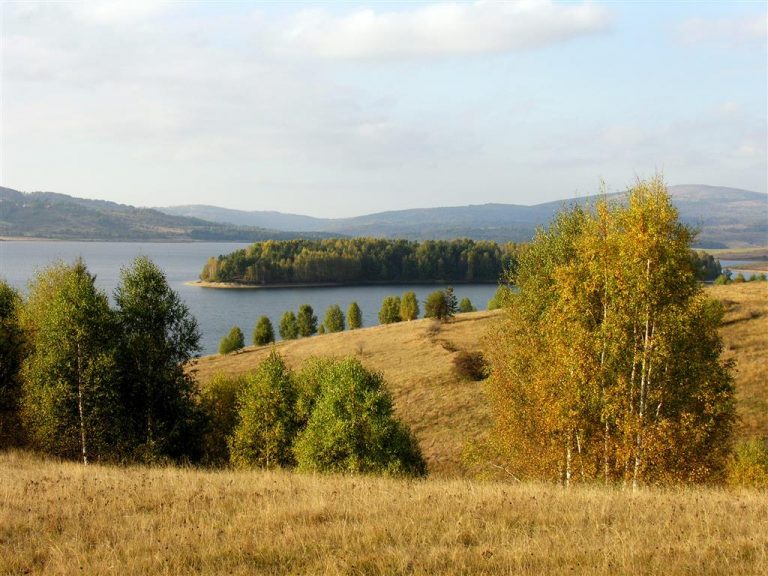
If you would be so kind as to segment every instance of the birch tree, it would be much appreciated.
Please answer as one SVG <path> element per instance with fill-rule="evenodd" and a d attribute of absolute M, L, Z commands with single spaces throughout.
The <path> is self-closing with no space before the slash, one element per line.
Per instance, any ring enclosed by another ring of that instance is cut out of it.
<path fill-rule="evenodd" d="M 80 459 L 84 465 L 93 460 L 117 458 L 120 452 L 125 416 L 119 401 L 119 378 L 115 356 L 115 318 L 109 308 L 106 295 L 95 287 L 94 278 L 79 259 L 74 265 L 55 264 L 37 274 L 30 285 L 28 298 L 22 311 L 22 325 L 28 337 L 29 355 L 22 366 L 23 388 L 23 417 L 33 445 L 40 450 L 62 457 Z"/>
<path fill-rule="evenodd" d="M 722 344 L 716 330 L 721 317 L 717 304 L 704 298 L 689 256 L 693 233 L 681 224 L 660 177 L 632 187 L 623 203 L 601 200 L 588 211 L 577 207 L 557 217 L 548 230 L 540 232 L 522 256 L 514 280 L 520 291 L 506 299 L 507 319 L 491 339 L 493 371 L 490 388 L 496 414 L 495 438 L 512 467 L 523 476 L 556 479 L 568 485 L 576 479 L 618 481 L 636 488 L 646 482 L 715 481 L 722 473 L 730 445 L 734 416 L 731 365 L 721 359 Z"/>

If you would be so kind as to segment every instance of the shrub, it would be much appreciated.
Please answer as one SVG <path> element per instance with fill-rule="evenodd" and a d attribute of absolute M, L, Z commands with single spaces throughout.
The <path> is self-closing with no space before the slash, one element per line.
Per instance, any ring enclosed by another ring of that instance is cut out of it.
<path fill-rule="evenodd" d="M 361 328 L 363 324 L 362 319 L 362 315 L 361 310 L 357 302 L 352 302 L 348 308 L 347 317 L 348 326 L 350 330 L 353 330 Z"/>
<path fill-rule="evenodd" d="M 472 312 L 476 311 L 476 309 L 469 298 L 465 297 L 460 301 L 459 306 L 459 312 L 463 313 Z"/>
<path fill-rule="evenodd" d="M 202 390 L 200 396 L 200 406 L 205 417 L 206 425 L 202 435 L 202 464 L 210 466 L 222 466 L 230 461 L 229 448 L 229 439 L 233 433 L 238 417 L 238 407 L 237 400 L 245 383 L 245 377 L 233 377 L 217 374 Z"/>
<path fill-rule="evenodd" d="M 400 305 L 399 315 L 402 320 L 410 321 L 418 318 L 420 312 L 417 298 L 415 292 L 411 291 L 407 291 L 403 295 Z"/>
<path fill-rule="evenodd" d="M 378 317 L 380 324 L 387 324 L 399 322 L 401 321 L 401 302 L 399 297 L 395 296 L 388 296 L 384 298 Z"/>
<path fill-rule="evenodd" d="M 740 272 L 734 277 L 733 282 L 736 283 L 741 283 L 745 282 L 745 277 L 743 273 L 741 272 Z"/>
<path fill-rule="evenodd" d="M 452 288 L 450 286 L 444 290 L 439 290 L 432 293 L 428 296 L 425 305 L 425 318 L 433 318 L 444 321 L 448 320 L 454 316 L 458 309 L 456 298 Z"/>
<path fill-rule="evenodd" d="M 334 304 L 329 307 L 326 311 L 324 322 L 325 330 L 328 332 L 340 332 L 345 330 L 345 321 L 343 313 L 338 305 Z"/>
<path fill-rule="evenodd" d="M 321 324 L 318 329 L 318 334 L 321 335 L 325 334 L 326 333 L 325 326 L 322 324 Z"/>
<path fill-rule="evenodd" d="M 270 320 L 267 316 L 261 316 L 258 321 L 254 329 L 253 336 L 253 344 L 259 346 L 274 342 L 274 331 L 273 326 Z"/>
<path fill-rule="evenodd" d="M 295 410 L 296 392 L 291 373 L 280 356 L 276 352 L 272 352 L 269 357 L 260 364 L 255 372 L 247 375 L 238 400 L 238 421 L 230 441 L 230 458 L 233 465 L 243 468 L 252 467 L 272 468 L 292 465 L 294 461 L 291 445 L 299 428 Z"/>
<path fill-rule="evenodd" d="M 380 374 L 367 371 L 358 359 L 348 358 L 323 367 L 320 371 L 319 394 L 306 427 L 297 440 L 295 450 L 299 468 L 304 470 L 332 472 L 381 473 L 396 475 L 424 475 L 426 466 L 415 438 L 405 426 L 395 419 L 391 397 Z"/>
<path fill-rule="evenodd" d="M 453 358 L 454 371 L 459 378 L 463 380 L 477 381 L 485 379 L 488 374 L 488 367 L 482 352 L 473 352 L 461 351 Z"/>
<path fill-rule="evenodd" d="M 219 348 L 219 354 L 229 354 L 241 350 L 244 346 L 244 336 L 240 328 L 236 326 L 233 326 L 229 333 L 220 341 Z"/>
<path fill-rule="evenodd" d="M 768 437 L 752 438 L 737 444 L 728 465 L 727 478 L 729 485 L 736 487 L 768 488 Z"/>
<path fill-rule="evenodd" d="M 292 311 L 286 311 L 282 317 L 279 326 L 279 331 L 280 335 L 283 340 L 289 340 L 296 339 L 299 334 L 299 329 L 296 316 Z"/>

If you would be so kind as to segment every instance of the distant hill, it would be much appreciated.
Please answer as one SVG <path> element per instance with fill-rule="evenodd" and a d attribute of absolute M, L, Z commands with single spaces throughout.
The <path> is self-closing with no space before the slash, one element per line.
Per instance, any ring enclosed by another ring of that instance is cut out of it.
<path fill-rule="evenodd" d="M 0 186 L 0 236 L 81 240 L 118 240 L 137 241 L 159 240 L 182 241 L 235 241 L 252 242 L 269 239 L 290 239 L 300 237 L 323 237 L 329 234 L 271 230 L 259 227 L 207 221 L 197 218 L 172 215 L 153 209 L 135 207 L 102 200 L 89 200 L 51 192 L 38 192 L 26 193 Z"/>
<path fill-rule="evenodd" d="M 157 209 L 170 214 L 197 217 L 212 221 L 277 229 L 332 233 L 337 235 L 399 237 L 417 240 L 467 237 L 500 241 L 526 241 L 531 238 L 536 228 L 547 223 L 557 211 L 576 200 L 562 200 L 529 206 L 510 204 L 491 204 L 390 211 L 350 218 L 328 219 L 266 211 L 242 211 L 202 205 L 180 206 Z M 702 247 L 717 248 L 768 244 L 768 195 L 732 188 L 697 185 L 669 186 L 670 193 L 683 221 L 699 229 L 698 245 Z M 582 203 L 589 203 L 596 196 L 578 199 Z"/>

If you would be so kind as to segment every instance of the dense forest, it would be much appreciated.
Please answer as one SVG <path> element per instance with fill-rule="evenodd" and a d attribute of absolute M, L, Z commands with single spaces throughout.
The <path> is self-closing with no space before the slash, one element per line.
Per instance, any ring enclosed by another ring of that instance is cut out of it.
<path fill-rule="evenodd" d="M 448 241 L 416 241 L 364 238 L 346 239 L 270 241 L 258 242 L 246 248 L 208 260 L 200 276 L 202 281 L 254 284 L 404 282 L 430 281 L 471 282 L 497 282 L 503 271 L 511 269 L 515 266 L 519 245 L 512 243 L 501 245 L 494 242 L 463 239 Z"/>

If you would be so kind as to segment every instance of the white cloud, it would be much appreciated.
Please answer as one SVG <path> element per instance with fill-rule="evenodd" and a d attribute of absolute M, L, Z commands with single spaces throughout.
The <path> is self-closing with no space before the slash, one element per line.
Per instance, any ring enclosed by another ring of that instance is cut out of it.
<path fill-rule="evenodd" d="M 577 5 L 560 5 L 547 0 L 521 0 L 516 2 L 494 2 L 480 1 L 469 4 L 445 3 L 404 11 L 378 13 L 371 10 L 361 10 L 339 18 L 322 10 L 307 10 L 296 14 L 282 37 L 283 48 L 289 52 L 331 58 L 379 58 L 494 53 L 532 49 L 582 36 L 606 31 L 611 25 L 611 14 L 604 8 L 588 3 Z"/>
<path fill-rule="evenodd" d="M 753 44 L 764 45 L 768 32 L 768 13 L 763 12 L 738 18 L 689 18 L 678 25 L 677 30 L 678 37 L 685 43 L 712 43 L 733 46 L 751 45 Z"/>

